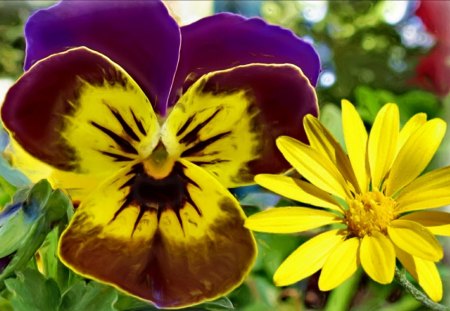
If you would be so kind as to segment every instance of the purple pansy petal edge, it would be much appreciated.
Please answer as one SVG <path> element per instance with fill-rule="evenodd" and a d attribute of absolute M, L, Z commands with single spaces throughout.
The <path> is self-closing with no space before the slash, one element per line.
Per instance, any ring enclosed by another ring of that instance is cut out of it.
<path fill-rule="evenodd" d="M 180 40 L 180 31 L 178 25 L 169 14 L 167 8 L 160 1 L 71 1 L 65 0 L 47 9 L 39 10 L 29 18 L 25 28 L 25 35 L 27 44 L 25 66 L 26 70 L 37 61 L 48 56 L 74 47 L 85 46 L 105 55 L 125 69 L 141 87 L 152 103 L 156 111 L 161 112 L 165 111 L 167 104 L 167 99 L 179 58 Z"/>
<path fill-rule="evenodd" d="M 28 20 L 25 30 L 27 45 L 25 69 L 30 68 L 35 62 L 52 54 L 79 46 L 86 46 L 107 56 L 126 70 L 136 81 L 148 96 L 158 114 L 165 116 L 168 107 L 173 106 L 181 94 L 204 73 L 252 63 L 291 63 L 302 69 L 312 85 L 316 85 L 320 67 L 319 57 L 310 44 L 297 37 L 289 30 L 269 24 L 258 18 L 247 18 L 228 13 L 217 14 L 180 28 L 169 14 L 163 3 L 159 1 L 78 1 L 65 0 L 49 8 L 38 11 Z"/>
<path fill-rule="evenodd" d="M 253 63 L 281 64 L 286 63 L 294 64 L 301 69 L 312 85 L 316 85 L 320 70 L 320 63 L 319 58 L 312 45 L 297 37 L 292 31 L 274 25 L 270 25 L 260 18 L 252 18 L 248 19 L 239 15 L 228 13 L 220 13 L 203 19 L 181 28 L 182 42 L 180 58 L 170 98 L 169 105 L 174 105 L 179 94 L 186 89 L 205 73 Z"/>

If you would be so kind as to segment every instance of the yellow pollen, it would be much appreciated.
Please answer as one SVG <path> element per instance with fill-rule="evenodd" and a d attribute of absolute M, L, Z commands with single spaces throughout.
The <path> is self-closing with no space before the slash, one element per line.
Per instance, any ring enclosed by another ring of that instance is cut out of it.
<path fill-rule="evenodd" d="M 374 232 L 378 232 L 386 234 L 388 225 L 395 217 L 395 208 L 397 203 L 391 198 L 385 196 L 380 192 L 368 192 L 361 195 L 357 195 L 355 199 L 349 201 L 349 208 L 345 213 L 344 221 L 351 235 L 361 238 L 367 235 L 370 235 Z"/>

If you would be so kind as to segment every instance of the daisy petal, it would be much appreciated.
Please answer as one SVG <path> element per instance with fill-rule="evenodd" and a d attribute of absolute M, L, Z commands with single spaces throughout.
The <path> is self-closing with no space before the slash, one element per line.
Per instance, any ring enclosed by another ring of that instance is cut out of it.
<path fill-rule="evenodd" d="M 427 119 L 427 115 L 424 113 L 417 113 L 407 121 L 400 131 L 399 135 L 398 140 L 397 154 L 411 135 L 423 125 L 426 123 Z"/>
<path fill-rule="evenodd" d="M 295 233 L 317 228 L 329 224 L 342 222 L 342 220 L 332 213 L 316 209 L 301 207 L 281 207 L 277 208 L 271 208 L 261 212 L 254 214 L 247 219 L 244 226 L 254 231 L 276 233 Z"/>
<path fill-rule="evenodd" d="M 264 174 L 258 174 L 255 178 L 255 182 L 261 186 L 269 190 L 287 198 L 300 202 L 310 204 L 315 206 L 327 208 L 341 212 L 342 212 L 342 208 L 330 194 L 322 190 L 307 182 L 294 178 L 280 175 Z"/>
<path fill-rule="evenodd" d="M 402 148 L 399 152 L 392 166 L 389 177 L 386 183 L 386 195 L 391 196 L 403 187 L 412 181 L 425 169 L 437 150 L 445 134 L 446 128 L 446 123 L 440 119 L 434 119 L 427 122 L 414 132 L 404 144 Z"/>
<path fill-rule="evenodd" d="M 355 273 L 359 265 L 358 255 L 360 242 L 358 238 L 351 238 L 336 246 L 329 255 L 323 266 L 320 276 L 318 285 L 321 291 L 328 291 L 335 288 L 341 284 Z"/>
<path fill-rule="evenodd" d="M 368 157 L 373 189 L 379 189 L 382 182 L 390 168 L 394 159 L 397 148 L 399 129 L 399 114 L 398 107 L 393 104 L 386 104 L 378 113 L 376 117 L 369 136 L 368 143 Z"/>
<path fill-rule="evenodd" d="M 348 100 L 342 100 L 342 119 L 344 138 L 349 158 L 358 182 L 360 188 L 363 192 L 367 190 L 369 181 L 369 177 L 368 168 L 366 163 L 367 159 L 366 155 L 367 151 L 367 145 L 368 135 L 362 120 L 355 108 Z"/>
<path fill-rule="evenodd" d="M 437 235 L 450 236 L 450 213 L 443 212 L 437 211 L 426 211 L 422 212 L 418 211 L 420 212 L 415 212 L 401 217 L 400 219 L 404 220 L 408 220 L 416 222 L 427 228 L 432 234 Z"/>
<path fill-rule="evenodd" d="M 317 80 L 320 70 L 320 61 L 311 44 L 306 42 L 299 38 L 291 31 L 274 25 L 270 25 L 258 18 L 252 18 L 248 19 L 241 16 L 228 13 L 223 13 L 207 17 L 181 28 L 182 43 L 179 61 L 171 95 L 171 104 L 175 103 L 178 97 L 203 75 L 209 72 L 227 69 L 236 66 L 255 63 L 278 64 L 293 64 L 302 70 L 312 85 L 316 85 Z"/>
<path fill-rule="evenodd" d="M 444 206 L 450 204 L 450 167 L 446 167 L 429 172 L 419 177 L 401 190 L 396 200 L 398 204 L 397 210 L 400 213 L 417 210 L 434 208 Z"/>
<path fill-rule="evenodd" d="M 334 163 L 339 169 L 343 177 L 359 192 L 359 187 L 348 157 L 344 152 L 339 144 L 332 135 L 320 122 L 317 118 L 311 115 L 307 115 L 303 120 L 305 130 L 308 138 L 309 144 L 312 148 L 320 152 L 324 156 Z"/>
<path fill-rule="evenodd" d="M 275 273 L 273 279 L 276 286 L 287 286 L 299 281 L 313 274 L 323 267 L 323 265 L 332 250 L 343 242 L 343 236 L 338 232 L 341 230 L 332 230 L 318 235 L 305 242 L 286 259 L 280 266 Z"/>
<path fill-rule="evenodd" d="M 162 128 L 162 140 L 170 155 L 184 158 L 200 166 L 214 175 L 227 187 L 234 187 L 252 183 L 255 175 L 259 173 L 279 173 L 288 169 L 289 165 L 276 148 L 275 139 L 281 135 L 288 135 L 304 141 L 306 136 L 302 127 L 298 126 L 306 113 L 317 114 L 317 99 L 314 90 L 307 79 L 297 67 L 290 65 L 251 64 L 206 74 L 190 87 L 174 107 Z"/>
<path fill-rule="evenodd" d="M 321 189 L 344 199 L 351 196 L 345 181 L 341 174 L 333 163 L 328 158 L 323 156 L 322 154 L 308 146 L 290 137 L 282 136 L 276 140 L 277 145 L 283 155 L 290 164 L 303 176 L 316 186 Z"/>
<path fill-rule="evenodd" d="M 431 232 L 419 223 L 407 220 L 394 220 L 388 228 L 388 233 L 390 238 L 396 246 L 412 255 L 426 260 L 437 261 L 441 260 L 443 256 L 443 249 L 437 240 Z"/>
<path fill-rule="evenodd" d="M 393 244 L 387 237 L 380 233 L 375 232 L 372 236 L 365 236 L 362 240 L 360 250 L 360 256 L 361 264 L 366 273 L 375 281 L 382 284 L 388 284 L 392 282 L 395 270 L 395 250 Z"/>
<path fill-rule="evenodd" d="M 39 62 L 24 74 L 8 92 L 1 112 L 4 123 L 14 138 L 28 153 L 42 161 L 60 170 L 86 174 L 104 173 L 117 171 L 140 157 L 144 158 L 148 156 L 157 142 L 159 125 L 155 114 L 148 100 L 137 84 L 124 70 L 104 56 L 86 48 L 76 48 L 49 57 Z"/>
<path fill-rule="evenodd" d="M 414 257 L 415 264 L 417 273 L 417 279 L 420 285 L 424 290 L 429 297 L 436 302 L 441 300 L 443 295 L 443 287 L 439 272 L 434 262 L 425 260 L 417 257 Z"/>
<path fill-rule="evenodd" d="M 180 30 L 176 22 L 169 14 L 164 4 L 159 1 L 62 1 L 47 9 L 39 10 L 29 18 L 25 28 L 25 33 L 27 46 L 25 64 L 26 71 L 36 62 L 51 55 L 72 48 L 84 46 L 101 53 L 105 55 L 124 68 L 136 81 L 154 106 L 156 111 L 164 115 L 171 86 L 179 58 L 180 42 Z"/>
<path fill-rule="evenodd" d="M 235 198 L 211 175 L 191 163 L 183 161 L 175 163 L 170 174 L 162 179 L 155 179 L 140 165 L 125 169 L 104 183 L 80 204 L 67 229 L 63 232 L 59 245 L 59 256 L 65 264 L 82 275 L 117 287 L 126 292 L 152 302 L 162 308 L 178 308 L 213 299 L 226 294 L 240 284 L 248 273 L 256 255 L 255 242 L 250 231 L 243 227 L 245 216 Z"/>
<path fill-rule="evenodd" d="M 406 269 L 413 277 L 419 284 L 425 292 L 432 300 L 437 302 L 441 300 L 443 295 L 443 288 L 442 281 L 440 277 L 439 272 L 434 262 L 425 260 L 411 255 L 396 247 L 396 254 L 399 260 Z"/>

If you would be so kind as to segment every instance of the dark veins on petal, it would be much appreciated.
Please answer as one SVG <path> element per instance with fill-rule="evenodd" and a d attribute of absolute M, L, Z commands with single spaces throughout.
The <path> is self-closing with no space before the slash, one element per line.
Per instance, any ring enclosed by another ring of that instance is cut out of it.
<path fill-rule="evenodd" d="M 130 108 L 131 113 L 133 117 L 134 121 L 136 124 L 138 128 L 142 135 L 146 135 L 147 133 L 147 132 L 144 127 L 142 123 L 136 116 L 133 110 Z"/>
<path fill-rule="evenodd" d="M 206 119 L 198 124 L 193 129 L 186 133 L 186 131 L 190 125 L 196 118 L 196 114 L 194 114 L 188 118 L 181 128 L 177 131 L 176 135 L 180 137 L 179 141 L 186 145 L 195 144 L 184 151 L 181 155 L 181 157 L 187 157 L 197 155 L 202 151 L 215 142 L 231 134 L 231 131 L 227 131 L 222 133 L 217 134 L 204 140 L 200 140 L 200 131 L 208 124 L 222 111 L 222 107 L 220 107 Z M 211 161 L 193 162 L 198 165 L 211 164 L 225 162 L 230 160 L 216 159 Z"/>
<path fill-rule="evenodd" d="M 113 108 L 105 102 L 104 101 L 105 104 L 109 109 L 115 118 L 121 125 L 126 134 L 132 139 L 137 142 L 141 141 L 140 140 L 136 133 L 133 130 L 127 123 L 119 112 Z"/>
<path fill-rule="evenodd" d="M 113 131 L 99 124 L 94 121 L 90 121 L 90 124 L 104 133 L 110 137 L 124 152 L 134 154 L 138 154 L 137 150 L 135 149 L 129 141 L 117 134 Z"/>
<path fill-rule="evenodd" d="M 123 116 L 115 108 L 111 107 L 106 101 L 102 102 L 108 107 L 114 117 L 120 124 L 122 128 L 124 133 L 126 134 L 126 138 L 119 134 L 101 125 L 94 121 L 90 121 L 90 124 L 101 131 L 105 134 L 109 136 L 119 147 L 125 153 L 137 155 L 139 153 L 130 141 L 140 142 L 140 138 L 129 124 L 125 120 Z M 113 152 L 105 151 L 99 151 L 105 155 L 114 158 L 114 161 L 118 162 L 125 161 L 129 161 L 133 159 L 129 157 L 119 154 Z M 137 118 L 133 110 L 129 108 L 136 126 L 143 135 L 147 134 L 146 133 L 141 121 Z"/>
<path fill-rule="evenodd" d="M 172 210 L 175 214 L 182 229 L 183 225 L 180 213 L 187 203 L 191 205 L 201 217 L 201 211 L 191 197 L 187 187 L 190 185 L 200 188 L 198 184 L 185 175 L 183 169 L 185 168 L 181 163 L 176 162 L 171 172 L 167 177 L 160 179 L 156 179 L 146 173 L 142 164 L 136 164 L 128 174 L 133 176 L 119 188 L 131 187 L 127 195 L 111 221 L 112 222 L 126 209 L 131 206 L 139 208 L 139 213 L 135 221 L 133 231 L 135 231 L 145 212 L 156 212 L 158 221 L 165 210 Z"/>

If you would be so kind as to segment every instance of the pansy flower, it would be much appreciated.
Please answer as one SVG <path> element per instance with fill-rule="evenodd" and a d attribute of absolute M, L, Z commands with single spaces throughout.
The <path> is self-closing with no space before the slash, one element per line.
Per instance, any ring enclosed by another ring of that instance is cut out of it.
<path fill-rule="evenodd" d="M 442 282 L 435 264 L 443 258 L 443 249 L 434 235 L 450 236 L 450 213 L 428 210 L 450 204 L 450 167 L 441 168 L 419 176 L 431 160 L 442 140 L 446 130 L 446 123 L 438 118 L 430 120 L 422 112 L 414 116 L 399 130 L 399 108 L 394 104 L 386 104 L 377 115 L 369 136 L 354 106 L 347 101 L 342 102 L 342 120 L 347 154 L 327 129 L 313 116 L 305 116 L 304 125 L 309 141 L 308 145 L 286 136 L 277 139 L 277 145 L 285 157 L 306 180 L 286 176 L 262 174 L 255 177 L 258 184 L 291 199 L 317 207 L 295 206 L 269 209 L 253 215 L 246 220 L 246 227 L 256 231 L 279 233 L 295 233 L 318 228 L 328 225 L 334 226 L 305 242 L 284 261 L 275 273 L 274 282 L 280 286 L 290 285 L 321 270 L 318 285 L 321 290 L 325 291 L 334 289 L 355 273 L 360 265 L 372 279 L 382 284 L 392 283 L 397 259 L 418 282 L 431 299 L 438 302 L 442 297 Z"/>
<path fill-rule="evenodd" d="M 256 254 L 254 239 L 250 231 L 243 227 L 245 216 L 237 201 L 226 189 L 252 183 L 255 173 L 280 173 L 290 167 L 275 147 L 275 138 L 285 134 L 306 141 L 301 122 L 305 114 L 317 114 L 317 103 L 314 88 L 319 70 L 318 56 L 310 45 L 299 39 L 291 32 L 258 19 L 247 19 L 231 14 L 214 15 L 180 29 L 160 1 L 64 1 L 48 9 L 38 11 L 29 20 L 25 29 L 27 44 L 25 73 L 8 92 L 2 110 L 3 121 L 14 141 L 30 155 L 49 165 L 52 182 L 69 190 L 81 203 L 59 242 L 59 256 L 63 262 L 81 275 L 110 284 L 133 295 L 150 301 L 159 307 L 176 308 L 212 299 L 227 293 L 240 284 L 249 271 Z"/>

